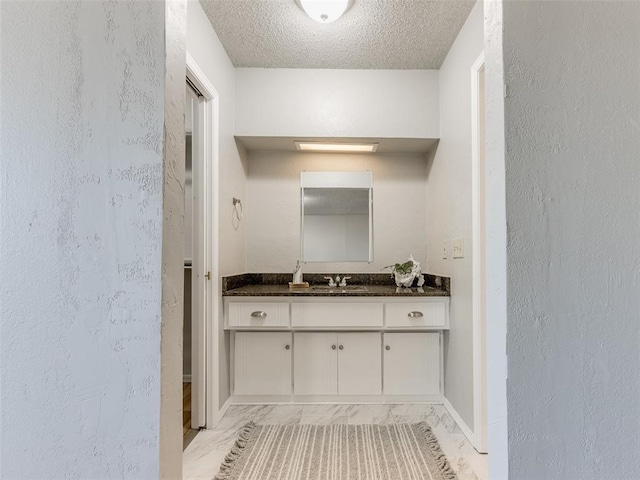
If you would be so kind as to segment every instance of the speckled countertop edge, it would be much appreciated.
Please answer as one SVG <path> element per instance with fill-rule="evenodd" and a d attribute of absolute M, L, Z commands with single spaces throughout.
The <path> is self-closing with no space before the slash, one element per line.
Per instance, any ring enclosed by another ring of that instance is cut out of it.
<path fill-rule="evenodd" d="M 401 288 L 397 287 L 389 273 L 343 274 L 350 278 L 347 284 L 366 286 L 366 291 L 343 290 L 338 288 L 329 291 L 297 289 L 293 290 L 289 289 L 288 284 L 292 279 L 292 274 L 274 273 L 247 273 L 222 277 L 222 296 L 309 296 L 324 297 L 347 296 L 360 297 L 393 296 L 405 297 L 412 296 L 450 296 L 450 278 L 425 273 L 425 283 L 424 287 Z M 327 285 L 325 278 L 329 274 L 304 274 L 304 280 L 312 285 Z"/>

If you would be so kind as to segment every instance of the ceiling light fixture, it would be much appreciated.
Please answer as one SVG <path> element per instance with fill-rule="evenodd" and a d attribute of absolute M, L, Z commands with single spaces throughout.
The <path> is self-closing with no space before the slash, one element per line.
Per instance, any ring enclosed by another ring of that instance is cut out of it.
<path fill-rule="evenodd" d="M 302 151 L 339 153 L 372 153 L 377 151 L 378 143 L 336 143 L 314 142 L 308 142 L 294 141 L 297 150 Z"/>
<path fill-rule="evenodd" d="M 350 7 L 354 0 L 297 0 L 297 2 L 309 17 L 320 23 L 330 23 L 341 17 Z"/>

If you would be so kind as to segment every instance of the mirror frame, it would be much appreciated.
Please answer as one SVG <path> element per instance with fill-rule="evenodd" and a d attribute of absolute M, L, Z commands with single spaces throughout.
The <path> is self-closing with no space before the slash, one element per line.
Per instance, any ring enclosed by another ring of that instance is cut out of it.
<path fill-rule="evenodd" d="M 318 172 L 305 172 L 300 172 L 300 206 L 301 210 L 300 221 L 300 258 L 303 263 L 363 263 L 359 260 L 353 261 L 348 260 L 340 261 L 309 261 L 305 260 L 304 251 L 304 188 L 327 188 L 336 189 L 340 188 L 361 189 L 368 189 L 369 193 L 369 246 L 368 263 L 373 262 L 373 177 L 371 171 Z"/>

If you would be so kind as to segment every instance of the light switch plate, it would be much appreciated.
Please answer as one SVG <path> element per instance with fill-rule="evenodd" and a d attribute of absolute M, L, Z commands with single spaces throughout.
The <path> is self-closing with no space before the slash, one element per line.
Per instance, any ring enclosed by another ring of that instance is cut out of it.
<path fill-rule="evenodd" d="M 445 239 L 442 243 L 442 259 L 448 259 L 448 241 L 446 240 Z"/>
<path fill-rule="evenodd" d="M 464 258 L 464 238 L 460 237 L 462 238 L 454 239 L 452 242 L 452 258 Z"/>

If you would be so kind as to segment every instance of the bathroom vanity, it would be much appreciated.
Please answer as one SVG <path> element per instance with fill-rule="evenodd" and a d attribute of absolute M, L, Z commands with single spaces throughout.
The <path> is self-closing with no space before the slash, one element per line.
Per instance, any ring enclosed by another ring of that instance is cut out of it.
<path fill-rule="evenodd" d="M 231 378 L 232 402 L 237 403 L 301 402 L 371 402 L 442 401 L 443 385 L 442 333 L 449 328 L 449 278 L 426 275 L 427 284 L 422 288 L 401 289 L 392 284 L 387 274 L 352 275 L 354 284 L 346 287 L 327 287 L 321 275 L 305 275 L 312 285 L 309 289 L 291 290 L 287 285 L 290 275 L 268 274 L 246 274 L 223 278 L 224 318 L 225 328 L 231 332 Z"/>

